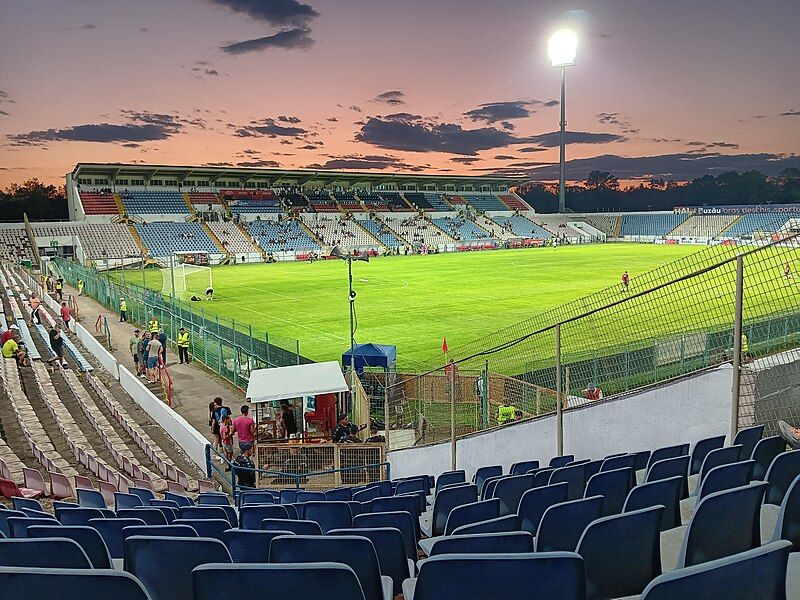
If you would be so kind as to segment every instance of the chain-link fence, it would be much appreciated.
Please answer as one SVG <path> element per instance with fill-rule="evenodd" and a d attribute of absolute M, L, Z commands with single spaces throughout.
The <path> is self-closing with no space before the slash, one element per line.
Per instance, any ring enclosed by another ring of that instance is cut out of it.
<path fill-rule="evenodd" d="M 128 320 L 144 328 L 153 315 L 173 342 L 180 327 L 184 327 L 190 334 L 190 352 L 193 358 L 237 387 L 245 388 L 251 371 L 260 368 L 292 365 L 311 362 L 300 354 L 299 343 L 295 341 L 293 350 L 276 345 L 267 333 L 258 338 L 251 325 L 237 324 L 233 321 L 206 314 L 202 307 L 196 309 L 192 304 L 165 298 L 159 292 L 128 283 L 124 285 L 96 271 L 70 261 L 58 260 L 56 265 L 62 276 L 75 287 L 79 278 L 84 282 L 84 293 L 94 298 L 113 311 L 118 311 L 120 298 L 125 298 L 128 311 Z"/>
<path fill-rule="evenodd" d="M 737 261 L 742 263 L 742 393 L 740 425 L 779 418 L 796 421 L 799 415 L 800 369 L 793 360 L 800 355 L 791 349 L 800 344 L 800 279 L 797 274 L 799 240 L 796 236 L 757 247 L 712 247 L 618 286 L 553 310 L 450 353 L 453 365 L 445 365 L 446 359 L 421 374 L 398 374 L 395 381 L 383 379 L 392 435 L 401 438 L 392 447 L 450 439 L 453 429 L 456 437 L 496 426 L 499 421 L 522 419 L 557 411 L 559 393 L 563 409 L 576 406 L 607 396 L 645 387 L 733 360 L 737 289 Z"/>

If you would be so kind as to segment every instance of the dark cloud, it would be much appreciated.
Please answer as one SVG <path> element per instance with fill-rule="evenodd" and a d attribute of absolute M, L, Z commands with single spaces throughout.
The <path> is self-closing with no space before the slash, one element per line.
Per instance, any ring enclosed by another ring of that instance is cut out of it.
<path fill-rule="evenodd" d="M 251 121 L 248 125 L 234 126 L 235 130 L 234 134 L 238 137 L 267 137 L 271 138 L 282 137 L 291 137 L 300 139 L 309 132 L 301 127 L 279 125 L 280 116 L 277 120 L 272 118 L 267 118 L 257 121 Z"/>
<path fill-rule="evenodd" d="M 623 135 L 607 133 L 574 132 L 568 131 L 565 134 L 565 144 L 602 144 L 622 141 L 626 139 Z M 534 143 L 544 148 L 551 148 L 560 146 L 560 132 L 556 131 L 530 137 L 525 140 Z"/>
<path fill-rule="evenodd" d="M 727 155 L 712 152 L 710 153 L 680 153 L 640 157 L 624 157 L 616 155 L 602 155 L 590 158 L 567 161 L 567 175 L 570 180 L 584 180 L 591 170 L 609 171 L 622 180 L 649 177 L 680 181 L 690 180 L 708 174 L 717 174 L 728 171 L 742 172 L 752 170 L 759 171 L 774 177 L 783 169 L 789 167 L 800 168 L 800 157 L 792 155 L 768 154 L 770 153 Z M 553 180 L 558 178 L 558 164 L 554 164 L 533 169 L 528 175 L 537 180 Z"/>
<path fill-rule="evenodd" d="M 503 154 L 494 156 L 495 161 L 496 160 L 514 160 L 516 157 L 509 155 L 501 155 Z"/>
<path fill-rule="evenodd" d="M 790 110 L 780 114 L 780 116 L 800 116 L 800 110 Z"/>
<path fill-rule="evenodd" d="M 351 105 L 347 108 L 356 112 L 361 113 L 362 111 L 362 110 L 359 106 L 355 105 Z"/>
<path fill-rule="evenodd" d="M 297 149 L 304 150 L 317 150 L 318 148 L 318 146 L 310 144 L 305 144 L 307 145 L 301 146 Z"/>
<path fill-rule="evenodd" d="M 528 168 L 539 167 L 541 166 L 554 164 L 556 163 L 544 162 L 525 161 L 525 162 L 510 163 L 507 167 L 524 168 Z"/>
<path fill-rule="evenodd" d="M 315 169 L 330 169 L 334 170 L 338 169 L 363 170 L 382 170 L 390 168 L 417 171 L 422 170 L 426 167 L 422 167 L 409 164 L 394 156 L 380 155 L 369 155 L 351 154 L 353 155 L 336 156 L 332 156 L 324 163 L 315 163 L 307 166 L 306 168 Z"/>
<path fill-rule="evenodd" d="M 540 147 L 526 147 L 516 150 L 519 152 L 524 153 L 528 153 L 541 152 L 546 150 L 546 148 Z"/>
<path fill-rule="evenodd" d="M 329 122 L 337 122 L 340 120 L 336 117 L 334 116 L 326 119 Z"/>
<path fill-rule="evenodd" d="M 153 113 L 146 111 L 136 111 L 125 110 L 121 111 L 127 122 L 123 124 L 106 123 L 77 125 L 64 128 L 33 131 L 17 134 L 10 134 L 6 136 L 12 146 L 41 146 L 51 142 L 74 141 L 81 142 L 114 143 L 122 142 L 135 143 L 165 140 L 189 127 L 205 128 L 205 121 L 201 119 L 188 119 L 172 114 Z"/>
<path fill-rule="evenodd" d="M 722 141 L 708 142 L 694 140 L 685 143 L 688 146 L 696 149 L 689 152 L 704 152 L 711 150 L 722 148 L 735 149 L 739 148 L 739 144 Z"/>
<path fill-rule="evenodd" d="M 399 90 L 392 90 L 380 94 L 374 98 L 374 101 L 384 103 L 391 105 L 400 105 L 405 104 L 404 98 L 405 94 Z"/>
<path fill-rule="evenodd" d="M 537 100 L 517 100 L 515 101 L 504 101 L 481 104 L 478 108 L 468 111 L 464 115 L 473 121 L 483 121 L 489 124 L 493 124 L 497 122 L 523 118 L 530 116 L 534 112 L 533 108 L 539 106 L 546 106 L 545 102 Z M 558 101 L 552 101 L 557 105 Z"/>
<path fill-rule="evenodd" d="M 129 142 L 131 143 L 126 143 L 122 144 L 123 147 L 130 148 L 137 148 L 141 147 L 141 144 L 137 143 Z"/>
<path fill-rule="evenodd" d="M 277 48 L 306 50 L 312 46 L 314 41 L 310 36 L 310 29 L 295 28 L 287 30 L 280 31 L 272 35 L 262 37 L 229 44 L 220 48 L 225 52 L 236 55 L 252 52 L 260 52 L 266 50 Z"/>
<path fill-rule="evenodd" d="M 0 116 L 9 116 L 9 113 L 6 112 L 2 110 L 0 110 Z"/>
<path fill-rule="evenodd" d="M 640 130 L 633 127 L 628 119 L 623 116 L 618 112 L 609 113 L 605 112 L 601 112 L 596 115 L 597 119 L 601 124 L 615 126 L 619 128 L 623 133 L 630 134 L 637 134 Z"/>
<path fill-rule="evenodd" d="M 277 121 L 282 122 L 294 124 L 297 124 L 301 122 L 301 121 L 302 120 L 297 117 L 293 116 L 286 116 L 282 115 L 277 117 Z"/>
<path fill-rule="evenodd" d="M 276 161 L 270 160 L 258 160 L 254 161 L 250 161 L 240 162 L 235 165 L 243 168 L 278 168 L 282 165 Z"/>
<path fill-rule="evenodd" d="M 386 149 L 419 152 L 443 152 L 462 155 L 474 155 L 481 150 L 505 147 L 510 145 L 531 141 L 526 138 L 519 138 L 506 131 L 491 127 L 468 130 L 463 129 L 460 124 L 444 123 L 407 113 L 400 113 L 381 117 L 369 117 L 355 135 L 355 140 Z"/>
<path fill-rule="evenodd" d="M 139 31 L 145 33 L 149 31 L 149 28 L 147 27 L 139 27 Z"/>
<path fill-rule="evenodd" d="M 202 166 L 211 167 L 231 167 L 235 166 L 232 163 L 228 162 L 207 162 L 202 164 Z"/>
<path fill-rule="evenodd" d="M 205 75 L 212 76 L 218 76 L 219 74 L 219 72 L 215 69 L 205 69 L 204 72 Z"/>
<path fill-rule="evenodd" d="M 241 151 L 241 154 L 249 156 L 260 156 L 261 152 L 257 150 L 251 149 L 245 149 Z"/>
<path fill-rule="evenodd" d="M 89 31 L 97 29 L 99 27 L 95 24 L 90 24 L 86 24 L 78 26 L 67 26 L 63 27 L 63 31 Z"/>
<path fill-rule="evenodd" d="M 301 27 L 305 26 L 319 14 L 313 7 L 295 0 L 206 0 L 212 4 L 228 8 L 234 12 L 244 14 L 255 20 L 275 26 L 290 26 Z"/>
<path fill-rule="evenodd" d="M 470 165 L 480 161 L 481 159 L 474 157 L 468 157 L 455 157 L 448 160 L 452 162 L 461 164 Z"/>

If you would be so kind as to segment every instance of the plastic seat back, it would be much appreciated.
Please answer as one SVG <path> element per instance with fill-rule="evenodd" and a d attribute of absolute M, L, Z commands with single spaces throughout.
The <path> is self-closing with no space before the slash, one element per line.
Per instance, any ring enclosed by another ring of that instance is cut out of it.
<path fill-rule="evenodd" d="M 635 470 L 636 466 L 636 454 L 626 454 L 624 455 L 611 457 L 604 459 L 601 465 L 600 472 L 604 472 L 624 468 L 630 468 Z"/>
<path fill-rule="evenodd" d="M 164 494 L 164 498 L 167 500 L 171 500 L 177 503 L 179 507 L 186 506 L 191 506 L 195 504 L 192 499 L 185 495 L 179 494 L 173 492 L 165 491 Z"/>
<path fill-rule="evenodd" d="M 500 465 L 489 466 L 479 467 L 476 472 L 473 478 L 473 483 L 475 483 L 478 489 L 478 493 L 481 493 L 484 483 L 488 478 L 503 475 L 503 467 Z"/>
<path fill-rule="evenodd" d="M 372 487 L 355 492 L 351 496 L 352 500 L 363 503 L 371 501 L 380 497 L 381 495 L 380 489 L 377 487 Z"/>
<path fill-rule="evenodd" d="M 58 524 L 58 522 L 50 518 L 41 518 L 29 517 L 8 517 L 7 522 L 10 532 L 10 538 L 15 539 L 22 539 L 27 538 L 27 528 L 30 526 L 37 525 L 50 526 Z"/>
<path fill-rule="evenodd" d="M 101 492 L 94 490 L 79 488 L 77 490 L 77 496 L 78 502 L 81 507 L 94 508 L 107 508 L 105 498 Z"/>
<path fill-rule="evenodd" d="M 115 510 L 126 509 L 131 509 L 148 505 L 143 502 L 139 496 L 132 494 L 118 492 L 114 492 Z"/>
<path fill-rule="evenodd" d="M 697 492 L 697 497 L 698 501 L 712 493 L 747 485 L 751 480 L 754 461 L 750 460 L 717 466 L 708 471 L 705 477 L 701 482 Z"/>
<path fill-rule="evenodd" d="M 729 446 L 710 451 L 703 460 L 699 474 L 700 481 L 704 480 L 709 471 L 715 467 L 740 461 L 742 446 Z"/>
<path fill-rule="evenodd" d="M 250 504 L 262 504 L 275 503 L 279 502 L 279 495 L 277 496 L 271 492 L 266 490 L 248 490 L 240 493 L 238 498 L 239 506 L 244 506 Z"/>
<path fill-rule="evenodd" d="M 136 495 L 141 501 L 142 505 L 147 505 L 150 500 L 155 498 L 154 494 L 150 489 L 140 487 L 130 486 L 128 490 L 128 494 Z"/>
<path fill-rule="evenodd" d="M 289 531 L 273 531 L 265 530 L 261 531 L 238 529 L 228 529 L 223 534 L 223 540 L 229 552 L 234 563 L 268 563 L 271 540 L 281 535 L 294 535 Z"/>
<path fill-rule="evenodd" d="M 109 569 L 113 568 L 108 548 L 97 530 L 89 526 L 30 526 L 28 530 L 28 538 L 32 539 L 43 538 L 68 538 L 78 543 L 89 559 L 94 569 Z"/>
<path fill-rule="evenodd" d="M 410 492 L 425 491 L 427 494 L 427 483 L 425 477 L 419 477 L 399 481 L 395 491 L 395 495 L 399 495 Z"/>
<path fill-rule="evenodd" d="M 270 563 L 279 563 L 339 562 L 347 565 L 354 571 L 361 584 L 366 600 L 381 600 L 383 596 L 379 565 L 376 551 L 371 541 L 364 537 L 356 535 L 348 536 L 279 536 L 272 540 L 270 548 Z"/>
<path fill-rule="evenodd" d="M 8 521 L 9 518 L 26 518 L 26 514 L 19 510 L 0 510 L 0 531 L 6 539 L 12 537 Z"/>
<path fill-rule="evenodd" d="M 143 585 L 153 599 L 192 600 L 192 570 L 197 566 L 208 563 L 230 563 L 231 559 L 227 549 L 223 543 L 216 539 L 142 536 L 133 536 L 125 539 L 125 570 L 134 575 Z"/>
<path fill-rule="evenodd" d="M 377 554 L 381 575 L 392 577 L 394 594 L 402 594 L 402 582 L 409 577 L 409 566 L 405 551 L 404 542 L 401 532 L 395 528 L 362 528 L 360 529 L 337 529 L 329 531 L 327 535 L 334 536 L 363 536 L 371 541 Z"/>
<path fill-rule="evenodd" d="M 459 483 L 464 483 L 466 480 L 464 470 L 457 470 L 455 471 L 448 471 L 441 474 L 437 479 L 435 487 L 435 492 L 437 495 L 444 486 Z"/>
<path fill-rule="evenodd" d="M 760 507 L 767 487 L 767 483 L 757 482 L 750 485 L 710 494 L 698 502 L 688 526 L 679 557 L 677 568 L 694 565 L 742 552 L 760 545 Z"/>
<path fill-rule="evenodd" d="M 681 514 L 680 507 L 681 493 L 684 483 L 683 478 L 679 476 L 673 477 L 639 485 L 630 490 L 623 507 L 623 512 L 629 512 L 659 505 L 665 506 L 660 527 L 661 532 L 681 525 Z"/>
<path fill-rule="evenodd" d="M 568 466 L 555 469 L 550 475 L 548 483 L 550 485 L 564 482 L 568 484 L 568 489 L 567 494 L 569 501 L 583 497 L 586 483 L 585 476 L 585 467 L 583 463 L 578 465 Z"/>
<path fill-rule="evenodd" d="M 787 565 L 791 544 L 786 541 L 777 541 L 742 553 L 665 573 L 652 581 L 641 596 L 642 600 L 668 600 L 703 597 L 712 598 L 723 598 L 727 600 L 783 600 L 787 599 L 786 588 Z"/>
<path fill-rule="evenodd" d="M 689 461 L 689 456 L 680 456 L 655 462 L 649 467 L 646 475 L 645 482 L 650 482 L 673 477 L 678 476 L 682 477 L 681 496 L 682 499 L 688 497 L 688 478 L 687 473 Z"/>
<path fill-rule="evenodd" d="M 92 598 L 97 599 L 112 598 L 116 600 L 151 600 L 141 583 L 128 573 L 112 570 L 80 570 L 72 569 L 0 567 L 0 589 L 7 598 L 44 598 L 53 597 L 53 591 L 58 590 L 57 597 L 67 599 Z"/>
<path fill-rule="evenodd" d="M 477 487 L 473 484 L 465 484 L 441 490 L 436 496 L 434 501 L 432 519 L 432 535 L 435 536 L 443 534 L 447 520 L 451 510 L 456 507 L 477 501 Z"/>
<path fill-rule="evenodd" d="M 304 512 L 305 520 L 316 521 L 320 526 L 324 534 L 333 529 L 342 529 L 351 528 L 353 519 L 352 510 L 346 502 L 316 502 L 314 501 L 305 503 Z"/>
<path fill-rule="evenodd" d="M 95 508 L 87 508 L 80 507 L 76 508 L 55 508 L 55 516 L 62 525 L 71 525 L 75 526 L 88 525 L 88 520 L 96 518 L 109 518 L 113 517 L 113 512 L 109 513 L 104 512 L 105 509 Z"/>
<path fill-rule="evenodd" d="M 550 460 L 548 466 L 554 468 L 561 468 L 574 461 L 575 459 L 574 455 L 563 455 L 554 457 Z"/>
<path fill-rule="evenodd" d="M 529 490 L 523 494 L 518 510 L 519 524 L 521 530 L 536 535 L 541 519 L 545 511 L 551 506 L 567 501 L 567 493 L 568 485 L 565 483 L 559 483 Z"/>
<path fill-rule="evenodd" d="M 194 569 L 192 576 L 194 591 L 194 600 L 219 600 L 219 581 L 231 581 L 236 583 L 237 594 L 245 598 L 257 598 L 268 589 L 271 598 L 291 598 L 297 596 L 300 581 L 304 598 L 329 598 L 333 589 L 337 600 L 365 600 L 358 578 L 351 568 L 337 562 L 320 562 L 306 564 L 259 564 L 201 565 Z"/>
<path fill-rule="evenodd" d="M 289 519 L 289 514 L 285 506 L 274 504 L 270 505 L 246 505 L 241 508 L 239 513 L 240 527 L 243 529 L 260 530 L 261 526 L 261 522 L 265 519 Z M 196 518 L 194 517 L 183 517 L 183 514 L 180 518 Z M 185 509 L 190 511 L 192 509 Z"/>
<path fill-rule="evenodd" d="M 480 499 L 484 500 L 492 498 L 496 487 L 500 480 L 511 477 L 511 475 L 500 475 L 493 477 L 487 478 L 484 483 L 481 493 Z"/>
<path fill-rule="evenodd" d="M 754 480 L 763 480 L 773 460 L 786 449 L 786 442 L 779 436 L 774 436 L 761 439 L 757 442 L 753 450 L 751 457 L 755 462 L 753 477 Z"/>
<path fill-rule="evenodd" d="M 13 509 L 16 510 L 31 509 L 39 511 L 44 511 L 39 501 L 35 499 L 31 498 L 17 497 L 12 497 L 11 500 Z"/>
<path fill-rule="evenodd" d="M 574 552 L 554 552 L 541 554 L 531 553 L 507 554 L 445 554 L 431 557 L 422 563 L 414 591 L 414 600 L 436 600 L 444 598 L 499 598 L 498 587 L 502 586 L 502 598 L 521 599 L 533 597 L 530 590 L 536 590 L 535 597 L 551 600 L 583 600 L 585 596 L 585 584 L 583 560 Z M 502 577 L 502 583 L 498 580 L 499 574 L 525 574 L 521 576 Z"/>
<path fill-rule="evenodd" d="M 779 512 L 773 537 L 773 541 L 781 540 L 787 540 L 793 543 L 793 552 L 800 551 L 800 475 L 793 481 L 783 499 Z"/>
<path fill-rule="evenodd" d="M 229 521 L 225 519 L 176 519 L 172 524 L 179 525 L 185 525 L 190 527 L 196 532 L 197 536 L 217 539 L 223 542 L 223 535 L 225 531 L 231 528 Z"/>
<path fill-rule="evenodd" d="M 124 540 L 133 536 L 168 537 L 200 537 L 197 533 L 191 526 L 184 524 L 172 524 L 168 525 L 135 525 L 122 528 L 122 540 L 124 549 Z"/>
<path fill-rule="evenodd" d="M 780 454 L 774 458 L 766 474 L 765 479 L 769 485 L 764 502 L 771 504 L 780 505 L 789 487 L 794 480 L 800 473 L 800 451 L 796 450 L 792 450 Z"/>
<path fill-rule="evenodd" d="M 554 505 L 547 508 L 541 520 L 536 537 L 536 552 L 569 551 L 574 551 L 580 538 L 588 524 L 601 517 L 602 507 L 602 497 L 597 496 L 583 499 L 569 501 Z"/>
<path fill-rule="evenodd" d="M 750 459 L 757 442 L 762 438 L 764 430 L 764 424 L 746 428 L 738 431 L 731 445 L 742 445 L 742 450 L 741 459 Z"/>
<path fill-rule="evenodd" d="M 689 475 L 691 475 L 699 473 L 704 460 L 708 453 L 712 451 L 724 447 L 725 437 L 726 436 L 722 435 L 699 440 L 692 449 L 690 457 Z"/>
<path fill-rule="evenodd" d="M 45 539 L 26 538 L 22 539 L 6 539 L 0 540 L 0 567 L 24 567 L 52 569 L 92 569 L 92 564 L 84 551 L 76 541 L 63 537 L 54 537 Z"/>
<path fill-rule="evenodd" d="M 297 502 L 301 502 L 303 503 L 311 501 L 325 501 L 325 496 L 324 492 L 318 491 L 304 491 L 302 490 L 297 492 Z"/>
<path fill-rule="evenodd" d="M 398 529 L 402 534 L 406 551 L 407 558 L 416 561 L 417 555 L 417 544 L 418 538 L 415 532 L 415 524 L 413 518 L 408 512 L 402 511 L 397 511 L 393 512 L 376 512 L 359 515 L 354 518 L 353 523 L 353 529 L 392 527 Z"/>
<path fill-rule="evenodd" d="M 586 571 L 587 593 L 588 598 L 613 598 L 641 593 L 650 581 L 661 573 L 660 526 L 664 506 L 656 506 L 618 515 L 603 517 L 589 524 L 581 537 L 576 550 L 583 558 Z"/>
<path fill-rule="evenodd" d="M 474 523 L 496 518 L 499 516 L 500 500 L 496 498 L 462 505 L 455 508 L 450 512 L 445 526 L 444 535 L 451 535 L 456 528 Z"/>
<path fill-rule="evenodd" d="M 648 471 L 655 463 L 659 461 L 688 455 L 689 446 L 687 443 L 659 448 L 652 451 L 648 460 L 647 467 Z"/>
<path fill-rule="evenodd" d="M 523 461 L 513 464 L 510 470 L 510 475 L 526 475 L 529 471 L 537 469 L 540 467 L 540 462 L 537 460 L 530 460 L 526 461 Z"/>
<path fill-rule="evenodd" d="M 371 512 L 385 512 L 404 511 L 409 512 L 412 516 L 417 517 L 420 515 L 418 497 L 410 495 L 402 496 L 379 497 L 372 500 L 370 506 Z"/>
<path fill-rule="evenodd" d="M 499 516 L 516 515 L 522 495 L 527 491 L 532 488 L 535 475 L 530 475 L 526 474 L 505 478 L 498 481 L 492 497 L 500 500 Z"/>
<path fill-rule="evenodd" d="M 262 519 L 260 530 L 269 531 L 288 531 L 297 535 L 322 535 L 322 530 L 320 526 L 316 521 L 304 520 L 280 519 Z"/>
<path fill-rule="evenodd" d="M 167 525 L 167 520 L 162 511 L 161 511 L 154 507 L 152 508 L 145 508 L 125 509 L 117 510 L 116 513 L 119 518 L 134 518 L 143 520 L 147 525 Z"/>
<path fill-rule="evenodd" d="M 455 529 L 452 535 L 461 535 L 483 533 L 494 533 L 519 531 L 519 519 L 516 514 L 511 514 L 475 523 L 464 525 Z"/>
<path fill-rule="evenodd" d="M 140 519 L 118 518 L 103 518 L 101 519 L 90 519 L 88 525 L 98 531 L 106 546 L 112 558 L 117 559 L 123 558 L 124 553 L 123 538 L 123 529 L 127 527 L 138 526 L 146 526 L 145 522 Z"/>
<path fill-rule="evenodd" d="M 435 541 L 430 551 L 430 556 L 445 554 L 469 554 L 528 553 L 534 551 L 533 536 L 527 532 L 515 531 L 511 532 L 479 533 L 465 535 L 443 536 Z"/>
<path fill-rule="evenodd" d="M 230 499 L 227 494 L 215 492 L 207 492 L 199 494 L 196 503 L 199 506 L 230 506 Z"/>
<path fill-rule="evenodd" d="M 627 467 L 598 473 L 592 476 L 588 481 L 585 493 L 586 497 L 595 496 L 603 496 L 602 516 L 616 515 L 621 512 L 632 485 L 634 474 L 632 467 Z"/>
<path fill-rule="evenodd" d="M 325 501 L 338 501 L 345 502 L 353 500 L 353 494 L 350 488 L 338 488 L 337 489 L 329 490 L 325 492 Z M 380 492 L 380 488 L 377 488 L 379 492 Z"/>

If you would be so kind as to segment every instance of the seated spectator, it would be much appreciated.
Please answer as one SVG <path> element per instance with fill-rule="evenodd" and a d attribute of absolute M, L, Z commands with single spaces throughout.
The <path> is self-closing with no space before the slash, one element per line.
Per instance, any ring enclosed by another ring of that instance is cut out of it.
<path fill-rule="evenodd" d="M 584 397 L 589 400 L 598 400 L 603 398 L 602 390 L 596 387 L 594 383 L 590 383 L 582 392 Z"/>

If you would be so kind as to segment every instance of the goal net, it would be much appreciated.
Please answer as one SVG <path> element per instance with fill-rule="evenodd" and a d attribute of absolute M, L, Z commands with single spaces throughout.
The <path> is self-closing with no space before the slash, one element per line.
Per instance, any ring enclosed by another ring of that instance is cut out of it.
<path fill-rule="evenodd" d="M 174 281 L 174 296 L 182 300 L 188 300 L 193 296 L 204 297 L 207 288 L 212 287 L 212 273 L 210 267 L 182 263 L 175 265 L 172 269 L 168 268 L 162 270 L 162 294 L 166 297 L 173 295 L 173 279 Z"/>

